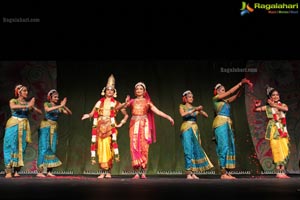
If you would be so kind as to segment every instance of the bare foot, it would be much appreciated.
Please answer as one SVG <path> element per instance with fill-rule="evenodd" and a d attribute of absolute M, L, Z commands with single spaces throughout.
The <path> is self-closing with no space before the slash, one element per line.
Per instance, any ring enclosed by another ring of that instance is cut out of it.
<path fill-rule="evenodd" d="M 286 178 L 291 178 L 289 176 L 284 173 L 283 176 Z"/>
<path fill-rule="evenodd" d="M 46 177 L 43 173 L 39 173 L 35 176 L 42 178 Z"/>
<path fill-rule="evenodd" d="M 16 173 L 15 171 L 14 176 L 15 177 L 20 177 L 20 176 L 17 171 Z"/>
<path fill-rule="evenodd" d="M 97 177 L 99 179 L 103 179 L 105 175 L 106 174 L 102 174 Z"/>
<path fill-rule="evenodd" d="M 231 179 L 235 179 L 235 177 L 230 176 L 227 174 L 223 174 L 222 176 L 221 174 L 221 179 L 227 179 L 227 180 Z"/>
<path fill-rule="evenodd" d="M 6 173 L 5 178 L 12 178 L 12 174 L 10 173 Z"/>
<path fill-rule="evenodd" d="M 105 177 L 106 178 L 110 178 L 108 179 L 112 178 L 110 173 L 107 173 Z"/>
<path fill-rule="evenodd" d="M 235 177 L 230 174 L 226 174 L 232 179 L 236 179 L 236 177 Z"/>
<path fill-rule="evenodd" d="M 188 174 L 186 178 L 187 179 L 193 179 L 193 178 L 191 174 Z"/>
<path fill-rule="evenodd" d="M 279 173 L 276 175 L 276 178 L 285 179 L 291 178 L 290 177 L 283 173 Z"/>
<path fill-rule="evenodd" d="M 55 175 L 50 172 L 48 172 L 47 175 L 49 177 L 55 177 Z"/>
<path fill-rule="evenodd" d="M 132 179 L 139 179 L 140 178 L 139 175 L 140 174 L 136 174 Z"/>
<path fill-rule="evenodd" d="M 142 179 L 147 179 L 146 175 L 143 173 L 141 176 Z"/>
<path fill-rule="evenodd" d="M 194 174 L 192 174 L 192 178 L 195 179 L 199 179 L 199 177 Z"/>

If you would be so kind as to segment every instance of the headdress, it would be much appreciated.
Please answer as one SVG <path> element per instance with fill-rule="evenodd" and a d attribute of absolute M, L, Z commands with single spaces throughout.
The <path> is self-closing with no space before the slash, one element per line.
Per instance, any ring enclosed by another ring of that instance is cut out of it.
<path fill-rule="evenodd" d="M 105 94 L 105 90 L 108 89 L 112 89 L 114 90 L 114 94 L 113 97 L 117 97 L 117 90 L 115 88 L 115 79 L 113 75 L 114 74 L 111 74 L 108 79 L 106 87 L 103 88 L 101 94 L 103 97 Z"/>
<path fill-rule="evenodd" d="M 187 97 L 185 97 L 189 94 L 191 94 L 193 93 L 189 90 L 185 90 L 187 91 L 183 92 L 182 97 L 182 102 L 185 104 L 187 101 Z"/>
<path fill-rule="evenodd" d="M 216 85 L 214 88 L 216 90 L 223 85 L 219 83 L 217 84 Z"/>
<path fill-rule="evenodd" d="M 22 90 L 23 90 L 25 86 L 24 86 L 20 84 L 16 86 L 15 89 L 15 96 L 18 97 L 18 96 Z"/>
<path fill-rule="evenodd" d="M 135 88 L 140 85 L 141 86 L 146 90 L 146 85 L 142 82 L 138 82 L 137 84 L 136 82 Z"/>
<path fill-rule="evenodd" d="M 187 94 L 192 93 L 190 90 L 186 90 L 188 91 L 183 92 L 182 96 L 186 96 Z"/>
<path fill-rule="evenodd" d="M 222 85 L 223 84 L 219 83 L 215 85 L 217 86 L 214 87 L 214 95 L 217 95 L 217 91 Z"/>
<path fill-rule="evenodd" d="M 48 92 L 47 97 L 47 98 L 49 101 L 54 93 L 58 93 L 57 90 L 53 89 L 52 89 Z"/>
<path fill-rule="evenodd" d="M 268 85 L 267 84 L 266 89 L 267 97 L 270 97 L 272 92 L 275 90 L 275 89 L 271 87 Z"/>

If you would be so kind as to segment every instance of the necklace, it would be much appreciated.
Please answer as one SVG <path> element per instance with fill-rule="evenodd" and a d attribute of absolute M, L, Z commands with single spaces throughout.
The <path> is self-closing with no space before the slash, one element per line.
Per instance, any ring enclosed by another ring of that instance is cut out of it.
<path fill-rule="evenodd" d="M 282 110 L 281 112 L 280 110 L 273 107 L 271 108 L 272 112 L 273 118 L 275 121 L 276 126 L 280 135 L 280 137 L 286 137 L 288 136 L 286 124 L 286 119 L 285 114 Z M 282 103 L 280 102 L 277 103 L 279 104 L 277 105 L 282 106 Z"/>
<path fill-rule="evenodd" d="M 111 128 L 112 136 L 111 134 L 112 140 L 112 146 L 114 154 L 114 157 L 116 161 L 119 161 L 119 153 L 117 141 L 117 132 L 115 120 L 115 114 L 116 116 L 115 109 L 116 103 L 114 98 L 110 98 L 110 119 L 112 130 Z M 92 137 L 91 142 L 91 155 L 92 163 L 95 163 L 96 153 L 97 127 L 99 114 L 98 111 L 99 107 L 98 109 L 96 109 L 93 115 Z M 100 105 L 104 103 L 105 99 L 106 98 L 101 98 L 99 108 L 100 106 Z"/>

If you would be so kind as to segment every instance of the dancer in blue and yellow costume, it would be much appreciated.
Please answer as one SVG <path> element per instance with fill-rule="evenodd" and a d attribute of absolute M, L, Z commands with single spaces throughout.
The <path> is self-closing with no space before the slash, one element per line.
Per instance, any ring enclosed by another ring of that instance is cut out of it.
<path fill-rule="evenodd" d="M 202 106 L 195 107 L 192 105 L 193 101 L 193 94 L 189 89 L 183 93 L 182 97 L 183 103 L 179 105 L 179 112 L 183 119 L 183 122 L 181 126 L 181 134 L 180 136 L 184 152 L 185 166 L 186 174 L 188 179 L 200 179 L 194 172 L 203 172 L 212 168 L 214 168 L 201 145 L 200 133 L 196 122 L 197 118 L 197 115 L 202 115 L 207 118 L 208 116 L 206 112 L 204 111 Z"/>
<path fill-rule="evenodd" d="M 253 84 L 247 79 L 242 79 L 242 81 L 237 84 L 229 90 L 225 92 L 225 87 L 219 83 L 215 86 L 214 90 L 213 105 L 214 103 L 215 117 L 213 123 L 213 127 L 214 135 L 216 143 L 216 150 L 221 170 L 221 179 L 237 179 L 230 174 L 230 170 L 234 169 L 236 164 L 236 154 L 235 147 L 234 134 L 232 130 L 232 122 L 230 116 L 230 103 L 234 101 L 239 97 L 241 93 L 241 89 L 242 85 L 247 83 L 250 87 Z"/>
<path fill-rule="evenodd" d="M 42 114 L 41 110 L 35 107 L 35 98 L 33 97 L 30 101 L 26 101 L 28 94 L 28 90 L 26 86 L 22 85 L 17 85 L 15 88 L 15 97 L 17 98 L 12 98 L 9 102 L 10 107 L 12 115 L 8 120 L 6 124 L 5 131 L 4 141 L 3 146 L 4 158 L 5 170 L 6 174 L 5 178 L 12 178 L 12 176 L 16 177 L 20 176 L 18 172 L 24 165 L 24 159 L 26 147 L 28 143 L 31 143 L 31 133 L 29 121 L 28 119 L 29 115 L 29 111 L 34 111 L 40 114 Z"/>
<path fill-rule="evenodd" d="M 41 121 L 39 132 L 38 156 L 37 162 L 38 172 L 37 177 L 47 177 L 43 173 L 44 169 L 48 170 L 47 171 L 47 176 L 50 177 L 56 176 L 52 174 L 52 169 L 61 165 L 62 163 L 55 155 L 56 151 L 57 141 L 57 123 L 60 113 L 63 113 L 67 115 L 71 115 L 72 113 L 70 109 L 66 106 L 67 98 L 65 98 L 58 104 L 59 97 L 59 93 L 54 88 L 48 92 L 47 99 L 49 101 L 44 103 L 45 119 Z"/>

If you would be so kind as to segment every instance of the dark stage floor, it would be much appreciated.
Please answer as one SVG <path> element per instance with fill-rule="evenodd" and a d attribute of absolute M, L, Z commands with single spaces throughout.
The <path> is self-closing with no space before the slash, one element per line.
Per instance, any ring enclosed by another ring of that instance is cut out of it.
<path fill-rule="evenodd" d="M 291 179 L 277 179 L 274 175 L 260 176 L 235 176 L 239 179 L 233 180 L 222 180 L 217 176 L 200 176 L 200 180 L 188 180 L 183 176 L 153 176 L 149 175 L 147 179 L 132 180 L 130 176 L 115 176 L 111 179 L 97 179 L 97 175 L 90 176 L 71 175 L 42 178 L 38 178 L 33 175 L 22 175 L 21 177 L 5 179 L 3 174 L 0 178 L 0 195 L 1 199 L 95 199 L 99 200 L 118 199 L 144 200 L 153 199 L 189 199 L 193 198 L 200 199 L 216 199 L 216 197 L 224 199 L 266 199 L 279 200 L 300 199 L 300 175 L 291 175 Z"/>

